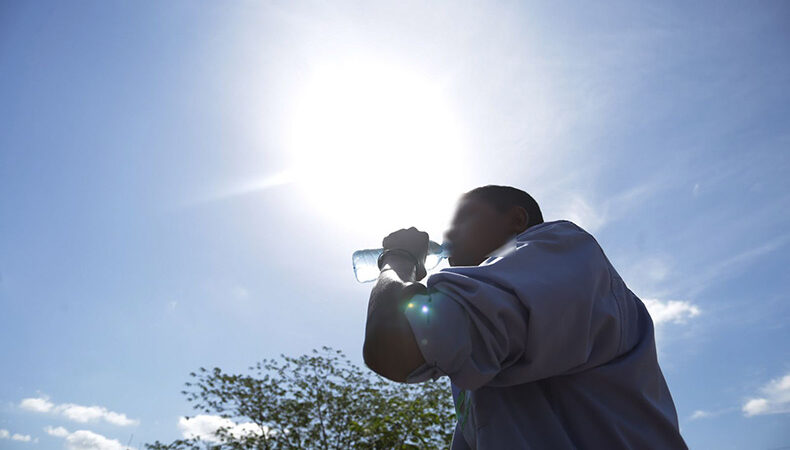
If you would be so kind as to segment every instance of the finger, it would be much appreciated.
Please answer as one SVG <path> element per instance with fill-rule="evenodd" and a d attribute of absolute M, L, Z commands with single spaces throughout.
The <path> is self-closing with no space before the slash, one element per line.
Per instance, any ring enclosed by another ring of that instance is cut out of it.
<path fill-rule="evenodd" d="M 401 233 L 405 229 L 400 229 L 390 233 L 383 239 L 382 244 L 383 247 L 388 247 L 388 243 L 389 243 L 394 239 L 397 234 Z"/>

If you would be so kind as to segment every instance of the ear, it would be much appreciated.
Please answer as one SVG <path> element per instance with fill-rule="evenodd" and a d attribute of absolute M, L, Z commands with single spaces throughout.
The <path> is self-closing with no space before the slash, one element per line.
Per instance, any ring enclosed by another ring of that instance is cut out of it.
<path fill-rule="evenodd" d="M 525 208 L 519 206 L 515 206 L 510 209 L 510 221 L 511 229 L 514 233 L 518 234 L 524 231 L 528 228 L 529 220 L 529 215 Z"/>

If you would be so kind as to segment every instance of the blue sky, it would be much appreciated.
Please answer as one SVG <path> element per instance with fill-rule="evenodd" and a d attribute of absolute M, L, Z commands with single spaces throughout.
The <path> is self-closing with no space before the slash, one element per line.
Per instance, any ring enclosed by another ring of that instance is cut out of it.
<path fill-rule="evenodd" d="M 439 239 L 461 192 L 488 183 L 515 185 L 535 195 L 547 220 L 572 219 L 594 234 L 629 286 L 649 305 L 656 322 L 660 362 L 677 407 L 682 433 L 692 449 L 766 449 L 790 446 L 790 277 L 786 277 L 790 244 L 790 58 L 790 8 L 786 2 L 665 2 L 661 5 L 628 2 L 425 4 L 421 2 L 366 3 L 218 2 L 4 2 L 0 7 L 0 376 L 0 447 L 8 449 L 141 447 L 143 442 L 167 441 L 212 422 L 179 424 L 179 418 L 192 412 L 180 392 L 189 372 L 203 365 L 238 371 L 265 357 L 300 354 L 324 345 L 340 348 L 359 364 L 369 286 L 354 281 L 349 256 L 357 248 L 374 247 L 392 230 L 414 225 Z"/>

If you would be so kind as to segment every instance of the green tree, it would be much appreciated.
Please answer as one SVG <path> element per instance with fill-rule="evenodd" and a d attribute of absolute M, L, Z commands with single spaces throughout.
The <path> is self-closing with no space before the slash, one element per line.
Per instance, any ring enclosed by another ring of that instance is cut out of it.
<path fill-rule="evenodd" d="M 341 351 L 324 347 L 309 354 L 294 358 L 282 355 L 279 360 L 265 359 L 249 369 L 253 374 L 229 374 L 218 368 L 210 370 L 201 367 L 182 392 L 197 411 L 222 417 L 245 425 L 246 432 L 239 431 L 239 427 L 220 427 L 214 436 L 204 436 L 178 440 L 168 444 L 157 442 L 145 445 L 149 450 L 250 449 L 376 449 L 449 448 L 454 426 L 454 412 L 448 379 L 444 379 L 417 384 L 401 384 L 391 382 L 351 363 Z"/>

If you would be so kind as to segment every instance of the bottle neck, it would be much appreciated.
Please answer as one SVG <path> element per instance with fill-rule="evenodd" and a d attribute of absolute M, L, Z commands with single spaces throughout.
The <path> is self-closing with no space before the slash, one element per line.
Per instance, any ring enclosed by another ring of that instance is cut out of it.
<path fill-rule="evenodd" d="M 436 254 L 441 257 L 445 258 L 449 257 L 452 245 L 450 241 L 444 241 L 439 247 L 438 251 Z"/>

